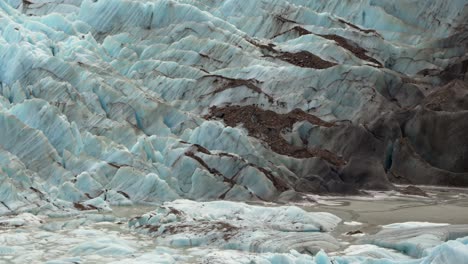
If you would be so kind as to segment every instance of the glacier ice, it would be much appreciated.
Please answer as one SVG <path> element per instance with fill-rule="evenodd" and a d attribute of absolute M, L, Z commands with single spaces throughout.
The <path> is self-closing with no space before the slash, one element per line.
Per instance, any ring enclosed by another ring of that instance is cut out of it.
<path fill-rule="evenodd" d="M 156 237 L 157 242 L 167 246 L 183 247 L 192 246 L 215 246 L 224 249 L 231 249 L 258 252 L 287 252 L 291 249 L 302 252 L 317 253 L 320 249 L 337 250 L 340 243 L 324 231 L 330 231 L 342 220 L 332 214 L 324 213 L 313 213 L 307 212 L 297 207 L 264 207 L 224 201 L 216 201 L 203 203 L 186 200 L 177 200 L 173 202 L 165 203 L 152 212 L 145 214 L 130 221 L 129 225 L 138 230 L 142 230 Z"/>
<path fill-rule="evenodd" d="M 368 243 L 387 248 L 394 249 L 405 254 L 416 258 L 420 258 L 433 248 L 440 245 L 444 242 L 467 236 L 468 234 L 468 225 L 439 225 L 435 224 L 432 226 L 408 227 L 384 229 L 376 234 L 362 238 L 363 242 Z"/>
<path fill-rule="evenodd" d="M 53 221 L 42 221 L 36 216 L 28 214 L 1 217 L 0 222 L 19 226 L 5 228 L 3 224 L 0 230 L 0 259 L 17 263 L 33 262 L 56 263 L 90 262 L 109 263 L 248 263 L 265 263 L 269 264 L 290 263 L 344 264 L 355 263 L 391 264 L 450 263 L 464 263 L 468 247 L 468 237 L 454 238 L 464 235 L 460 232 L 461 227 L 448 226 L 440 227 L 439 231 L 452 229 L 453 235 L 452 240 L 445 242 L 441 240 L 432 246 L 423 250 L 420 256 L 414 257 L 409 256 L 400 251 L 372 244 L 348 245 L 344 243 L 339 251 L 328 248 L 327 252 L 320 250 L 313 256 L 303 248 L 298 248 L 304 240 L 325 239 L 327 236 L 315 236 L 318 231 L 299 232 L 295 231 L 284 232 L 282 223 L 286 229 L 294 229 L 293 219 L 301 220 L 301 225 L 323 223 L 330 227 L 339 227 L 338 218 L 329 214 L 306 212 L 296 207 L 287 206 L 277 207 L 269 207 L 222 201 L 204 203 L 185 200 L 178 200 L 173 202 L 168 202 L 155 210 L 144 214 L 134 219 L 122 218 L 106 214 L 88 214 L 70 218 L 59 218 Z M 163 241 L 168 237 L 163 234 L 164 240 L 129 230 L 124 222 L 127 221 L 143 233 L 156 232 L 158 222 L 170 232 L 178 231 L 179 239 L 195 238 L 198 231 L 198 239 L 206 239 L 202 233 L 208 232 L 212 234 L 219 232 L 227 238 L 224 247 L 215 244 L 224 240 L 220 235 L 218 242 L 212 242 L 211 246 L 189 247 L 177 247 L 169 246 Z M 277 244 L 290 247 L 283 248 L 275 247 L 266 240 L 257 240 L 257 244 L 245 250 L 235 250 L 227 244 L 236 245 L 234 237 L 241 238 L 254 237 L 258 239 L 265 239 L 267 234 L 283 240 L 275 240 Z M 238 225 L 237 233 L 228 233 L 234 230 L 202 230 L 216 221 L 224 222 L 224 228 L 229 227 L 228 223 Z M 414 233 L 415 227 L 401 227 L 399 234 Z M 416 227 L 421 234 L 435 232 L 425 227 Z M 191 221 L 198 224 L 196 228 L 187 229 L 182 226 L 189 226 Z M 290 233 L 296 237 L 285 237 L 282 233 Z M 145 225 L 136 227 L 138 221 Z M 199 209 L 208 206 L 208 211 Z M 11 232 L 11 228 L 16 228 L 16 232 Z"/>
<path fill-rule="evenodd" d="M 394 223 L 382 226 L 382 228 L 393 229 L 409 228 L 426 227 L 436 227 L 447 226 L 450 224 L 446 223 L 441 223 L 421 222 L 405 222 L 403 223 Z"/>
<path fill-rule="evenodd" d="M 363 245 L 346 248 L 330 232 L 341 222 L 338 217 L 324 213 L 310 213 L 296 207 L 271 207 L 216 200 L 263 202 L 293 200 L 305 193 L 328 194 L 360 194 L 362 189 L 399 189 L 392 183 L 468 186 L 467 132 L 468 126 L 467 24 L 468 6 L 465 0 L 439 1 L 338 1 L 276 0 L 272 1 L 198 0 L 5 0 L 0 3 L 0 225 L 8 230 L 14 227 L 46 232 L 38 235 L 49 236 L 65 243 L 65 236 L 54 232 L 118 220 L 104 215 L 119 205 L 152 205 L 151 211 L 129 221 L 130 225 L 143 233 L 156 235 L 157 249 L 143 254 L 137 249 L 144 246 L 128 238 L 93 230 L 70 232 L 74 246 L 61 258 L 55 252 L 50 263 L 79 262 L 91 255 L 125 263 L 116 256 L 135 256 L 142 263 L 158 257 L 162 263 L 188 262 L 194 259 L 211 263 L 433 263 L 460 262 L 466 258 L 466 241 L 458 238 L 468 235 L 465 226 L 402 223 L 389 225 L 377 234 L 360 236 Z M 27 248 L 27 237 L 20 234 L 15 237 L 1 230 L 0 255 L 15 255 L 19 262 L 30 261 L 43 253 L 39 250 L 20 258 Z M 80 216 L 86 211 L 86 216 L 64 222 L 42 223 L 42 219 Z M 169 246 L 185 247 L 199 245 L 199 253 Z M 85 238 L 103 236 L 92 244 Z"/>

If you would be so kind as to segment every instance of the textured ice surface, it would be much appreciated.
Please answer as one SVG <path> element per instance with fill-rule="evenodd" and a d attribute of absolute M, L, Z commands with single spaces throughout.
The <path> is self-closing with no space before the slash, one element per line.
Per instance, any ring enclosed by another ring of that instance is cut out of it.
<path fill-rule="evenodd" d="M 427 251 L 434 247 L 439 245 L 446 241 L 456 239 L 462 237 L 466 237 L 468 234 L 468 225 L 449 225 L 445 226 L 438 226 L 406 227 L 391 229 L 384 229 L 376 234 L 362 238 L 362 242 L 371 243 L 383 247 L 397 250 L 407 255 L 414 257 L 419 258 L 427 254 Z"/>
<path fill-rule="evenodd" d="M 437 1 L 340 1 L 278 0 L 272 1 L 202 0 L 5 0 L 0 2 L 0 207 L 1 242 L 0 253 L 13 262 L 56 260 L 50 263 L 85 262 L 149 262 L 157 258 L 162 263 L 192 262 L 223 263 L 361 263 L 397 263 L 402 255 L 415 257 L 405 263 L 456 263 L 466 257 L 466 240 L 448 241 L 466 235 L 465 226 L 445 226 L 397 225 L 361 240 L 374 246 L 357 250 L 363 254 L 330 258 L 326 255 L 344 248 L 329 232 L 340 220 L 331 214 L 308 213 L 295 207 L 268 208 L 228 202 L 199 203 L 176 199 L 254 201 L 295 200 L 297 192 L 357 194 L 360 189 L 390 189 L 392 181 L 401 183 L 468 186 L 467 123 L 467 0 Z M 151 203 L 157 209 L 130 221 L 130 225 L 156 235 L 150 250 L 142 250 L 150 238 L 140 243 L 134 232 L 128 237 L 92 226 L 95 221 L 112 221 L 116 219 L 91 214 L 66 221 L 51 221 L 49 217 L 70 217 L 80 215 L 78 211 L 109 212 L 112 205 L 130 205 Z M 207 246 L 203 250 L 182 248 L 189 245 Z M 32 248 L 29 233 L 42 249 Z M 12 227 L 28 232 L 12 234 Z"/>
<path fill-rule="evenodd" d="M 221 201 L 201 203 L 187 200 L 177 200 L 177 201 L 165 203 L 154 211 L 143 215 L 130 221 L 130 226 L 139 230 L 143 230 L 155 236 L 157 242 L 169 246 L 181 247 L 194 246 L 214 246 L 224 249 L 232 249 L 255 252 L 288 252 L 292 250 L 316 254 L 321 248 L 330 251 L 338 249 L 340 244 L 336 239 L 324 232 L 332 230 L 342 219 L 328 213 L 313 213 L 307 212 L 297 207 L 270 207 L 256 206 L 240 203 Z"/>
<path fill-rule="evenodd" d="M 447 226 L 450 224 L 444 223 L 440 223 L 422 222 L 407 222 L 403 223 L 395 223 L 387 225 L 384 225 L 383 228 L 391 229 L 406 228 L 426 227 L 436 227 Z"/>
<path fill-rule="evenodd" d="M 451 124 L 461 124 L 449 131 L 463 131 L 464 114 L 441 116 L 436 112 L 403 115 L 413 119 L 398 129 L 394 125 L 404 119 L 381 120 L 379 116 L 421 103 L 427 93 L 446 83 L 444 69 L 461 65 L 467 49 L 462 45 L 453 45 L 464 36 L 465 1 L 438 1 L 430 5 L 423 1 L 384 2 L 367 0 L 352 3 L 292 0 L 238 2 L 234 1 L 172 1 L 168 0 L 138 1 L 124 0 L 24 1 L 10 0 L 0 2 L 0 175 L 2 184 L 0 213 L 36 210 L 51 213 L 68 209 L 106 209 L 108 205 L 171 201 L 179 198 L 245 200 L 274 200 L 286 190 L 326 193 L 333 192 L 356 193 L 361 188 L 391 188 L 387 176 L 400 178 L 420 174 L 409 169 L 430 170 L 429 183 L 444 184 L 448 178 L 452 184 L 466 184 L 465 166 L 462 150 L 424 143 L 433 136 L 446 137 L 443 132 L 418 140 L 415 136 L 424 126 L 421 120 L 456 118 Z M 264 113 L 265 118 L 280 120 L 277 115 L 289 113 L 287 124 L 262 123 L 255 114 L 240 112 L 241 121 L 222 119 L 230 116 L 209 108 L 216 105 L 219 109 L 227 105 L 254 106 L 273 111 Z M 427 162 L 412 166 L 405 154 L 414 157 L 419 153 Z M 445 89 L 462 94 L 465 86 L 463 80 Z M 431 154 L 430 149 L 439 149 L 448 155 Z M 456 111 L 464 107 L 462 103 L 449 106 Z M 400 129 L 411 142 L 403 140 Z M 417 146 L 414 154 L 409 143 Z M 248 121 L 259 126 L 249 128 Z"/>
<path fill-rule="evenodd" d="M 300 244 L 291 244 L 293 237 L 284 237 L 282 233 L 290 233 L 297 238 L 296 242 L 305 242 L 301 233 L 309 235 L 306 240 L 310 242 L 314 239 L 327 236 L 314 236 L 315 231 L 299 232 L 282 230 L 274 224 L 286 220 L 288 225 L 295 219 L 303 224 L 309 222 L 315 225 L 320 221 L 330 226 L 340 226 L 338 217 L 320 213 L 308 213 L 298 208 L 272 205 L 268 207 L 253 206 L 240 203 L 223 202 L 201 203 L 184 200 L 180 200 L 170 203 L 166 203 L 155 210 L 135 219 L 109 214 L 96 214 L 90 213 L 70 218 L 39 218 L 28 214 L 2 217 L 1 223 L 18 223 L 11 225 L 0 224 L 0 262 L 5 263 L 217 263 L 243 263 L 247 264 L 254 263 L 279 264 L 286 263 L 339 264 L 360 263 L 429 264 L 464 263 L 468 250 L 468 238 L 460 232 L 461 228 L 452 226 L 438 227 L 442 230 L 452 230 L 453 237 L 447 242 L 441 240 L 424 250 L 420 256 L 412 257 L 399 248 L 393 249 L 384 245 L 365 244 L 336 247 L 325 247 L 326 251 L 320 251 L 313 256 L 304 248 L 298 248 Z M 137 220 L 150 224 L 137 229 L 156 232 L 156 221 L 167 221 L 160 226 L 173 232 L 177 230 L 179 237 L 192 238 L 200 231 L 205 230 L 206 234 L 198 233 L 198 238 L 218 232 L 223 235 L 227 235 L 225 243 L 214 242 L 198 247 L 181 247 L 167 244 L 165 240 L 170 234 L 163 234 L 155 237 L 133 231 L 127 224 L 134 226 Z M 276 243 L 285 246 L 279 253 L 275 247 L 263 248 L 263 252 L 256 252 L 269 241 L 257 241 L 258 247 L 252 247 L 241 250 L 236 250 L 227 246 L 241 244 L 247 236 L 264 237 L 269 232 L 277 238 Z M 231 234 L 229 230 L 204 229 L 212 227 L 214 217 L 224 224 L 224 228 L 229 227 L 228 223 L 242 227 Z M 120 214 L 131 215 L 134 208 L 116 208 L 116 211 L 123 210 Z M 411 228 L 403 228 L 399 234 L 414 233 Z M 195 222 L 199 225 L 185 230 L 182 226 L 189 226 L 191 222 Z M 255 214 L 260 217 L 254 220 L 251 214 Z M 208 207 L 201 212 L 201 207 Z M 173 212 L 164 214 L 165 210 Z"/>

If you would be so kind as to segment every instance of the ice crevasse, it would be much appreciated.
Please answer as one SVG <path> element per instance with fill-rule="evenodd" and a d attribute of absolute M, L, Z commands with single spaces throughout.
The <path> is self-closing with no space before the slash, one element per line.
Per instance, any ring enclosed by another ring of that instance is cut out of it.
<path fill-rule="evenodd" d="M 468 186 L 467 137 L 462 136 L 468 128 L 467 41 L 467 2 L 463 0 L 443 1 L 338 1 L 276 0 L 272 1 L 130 0 L 0 0 L 0 215 L 30 213 L 54 216 L 75 215 L 80 211 L 109 210 L 114 205 L 153 204 L 158 208 L 129 223 L 136 230 L 158 235 L 161 244 L 182 246 L 192 242 L 224 249 L 224 261 L 241 257 L 231 249 L 254 251 L 260 255 L 242 255 L 246 262 L 297 263 L 400 263 L 392 254 L 379 248 L 377 253 L 388 257 L 382 261 L 364 256 L 326 256 L 339 248 L 339 242 L 327 232 L 341 221 L 334 215 L 309 214 L 293 206 L 272 210 L 227 201 L 286 201 L 295 199 L 303 192 L 357 194 L 363 189 L 389 190 L 397 183 Z M 408 246 L 397 244 L 400 234 L 392 232 L 396 240 L 385 240 L 377 235 L 367 242 L 409 254 L 413 257 L 401 263 L 445 263 L 466 259 L 466 240 L 436 235 L 430 247 L 419 247 L 419 234 Z M 228 207 L 223 223 L 189 210 L 203 205 L 217 213 Z M 186 234 L 184 226 L 199 225 L 200 221 L 215 231 L 206 233 L 202 224 L 197 234 Z M 279 234 L 287 246 L 280 248 L 264 242 Z M 308 220 L 289 227 L 286 222 L 296 221 L 298 217 Z M 267 219 L 280 216 L 285 220 L 273 223 Z M 206 204 L 183 199 L 202 201 L 225 200 Z M 318 253 L 315 258 L 298 252 Z M 171 219 L 158 217 L 162 213 L 172 215 Z M 256 214 L 264 215 L 266 219 L 253 219 Z M 288 236 L 296 227 L 297 237 Z M 233 219 L 232 215 L 242 215 L 242 220 Z"/>
<path fill-rule="evenodd" d="M 200 1 L 76 1 L 2 1 L 1 6 L 0 94 L 2 138 L 0 143 L 6 192 L 4 212 L 22 210 L 31 205 L 24 197 L 37 201 L 39 207 L 56 208 L 100 197 L 111 204 L 166 201 L 178 198 L 245 200 L 276 200 L 283 192 L 356 193 L 361 189 L 387 189 L 401 178 L 414 183 L 467 185 L 465 160 L 446 161 L 462 153 L 464 149 L 449 147 L 463 140 L 453 137 L 444 148 L 439 140 L 447 133 L 438 129 L 417 138 L 428 122 L 436 122 L 438 127 L 454 126 L 451 131 L 461 131 L 465 128 L 463 104 L 450 106 L 454 110 L 440 112 L 433 104 L 439 93 L 465 93 L 464 77 L 457 74 L 454 81 L 444 69 L 463 64 L 466 52 L 464 45 L 449 45 L 463 36 L 464 1 L 439 2 L 432 6 L 417 2 L 425 11 L 416 22 L 408 15 L 394 12 L 392 3 L 368 1 L 350 4 L 348 14 L 344 4 L 295 1 L 250 2 L 242 5 L 235 1 L 215 1 L 209 6 Z M 429 175 L 426 179 L 410 175 L 421 171 Z M 435 26 L 429 14 L 437 14 L 439 24 Z M 415 105 L 419 106 L 398 115 L 394 114 Z"/>

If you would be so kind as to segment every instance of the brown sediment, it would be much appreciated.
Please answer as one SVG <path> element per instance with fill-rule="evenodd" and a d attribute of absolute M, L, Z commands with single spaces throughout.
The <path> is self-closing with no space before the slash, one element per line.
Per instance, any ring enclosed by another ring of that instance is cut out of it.
<path fill-rule="evenodd" d="M 372 29 L 365 29 L 361 28 L 356 25 L 344 20 L 339 18 L 338 21 L 352 28 L 362 32 L 365 33 L 372 33 L 377 35 L 380 37 L 382 37 L 376 30 Z M 285 18 L 281 16 L 278 15 L 274 17 L 282 23 L 287 23 L 298 24 L 298 22 Z"/>
<path fill-rule="evenodd" d="M 468 110 L 468 82 L 464 82 L 459 80 L 454 80 L 444 86 L 434 90 L 425 97 L 421 105 L 428 109 L 434 111 L 455 112 L 464 111 Z"/>
<path fill-rule="evenodd" d="M 148 229 L 149 233 L 154 233 L 158 232 L 158 231 L 160 227 L 160 225 L 145 225 L 141 227 Z"/>
<path fill-rule="evenodd" d="M 332 67 L 337 65 L 336 63 L 330 62 L 322 59 L 318 56 L 311 53 L 307 51 L 291 52 L 285 52 L 279 51 L 275 49 L 275 45 L 271 43 L 267 45 L 258 42 L 253 40 L 247 40 L 247 41 L 263 50 L 265 50 L 271 54 L 264 55 L 267 57 L 271 57 L 276 58 L 297 66 L 305 68 L 324 69 Z"/>
<path fill-rule="evenodd" d="M 37 189 L 33 187 L 30 187 L 31 190 L 38 194 L 40 195 L 38 196 L 43 196 L 44 194 L 40 191 Z"/>
<path fill-rule="evenodd" d="M 168 207 L 169 211 L 168 215 L 171 214 L 175 214 L 173 215 L 179 216 L 183 215 L 182 211 L 179 210 L 172 207 Z"/>
<path fill-rule="evenodd" d="M 363 234 L 363 232 L 359 230 L 354 230 L 356 231 L 350 231 L 346 233 L 346 235 L 350 235 L 350 236 L 358 234 Z"/>
<path fill-rule="evenodd" d="M 205 221 L 200 222 L 183 224 L 173 224 L 164 226 L 164 231 L 162 231 L 162 234 L 169 234 L 171 235 L 185 232 L 189 232 L 207 235 L 209 233 L 214 231 L 221 232 L 224 240 L 226 241 L 232 238 L 240 229 L 240 228 L 226 222 L 218 221 L 212 223 Z M 158 232 L 160 226 L 151 226 L 147 225 L 143 227 L 148 229 L 151 232 Z"/>
<path fill-rule="evenodd" d="M 193 144 L 193 147 L 195 147 L 197 151 L 205 154 L 211 155 L 211 152 L 209 150 L 202 146 L 198 144 Z"/>
<path fill-rule="evenodd" d="M 317 34 L 317 35 L 327 39 L 335 41 L 338 45 L 351 52 L 357 57 L 363 60 L 365 60 L 378 65 L 379 68 L 382 68 L 383 66 L 380 62 L 371 57 L 367 55 L 366 56 L 367 50 L 359 46 L 358 45 L 358 44 L 351 41 L 343 37 L 333 34 L 323 35 Z"/>
<path fill-rule="evenodd" d="M 221 177 L 223 177 L 223 181 L 230 184 L 231 184 L 232 187 L 235 183 L 236 182 L 232 179 L 226 177 L 220 172 L 217 169 L 209 167 L 203 159 L 195 155 L 195 153 L 191 151 L 187 151 L 185 154 L 185 156 L 189 157 L 197 161 L 198 163 L 212 174 Z"/>
<path fill-rule="evenodd" d="M 316 148 L 310 148 L 295 146 L 289 143 L 282 137 L 281 133 L 286 130 L 291 129 L 295 123 L 302 121 L 307 121 L 312 124 L 324 127 L 331 127 L 335 124 L 323 120 L 313 115 L 306 113 L 300 109 L 296 109 L 286 114 L 281 114 L 268 110 L 264 110 L 251 105 L 249 106 L 228 106 L 220 108 L 215 106 L 210 109 L 210 114 L 204 117 L 208 119 L 221 118 L 229 126 L 234 127 L 241 124 L 246 128 L 250 136 L 257 138 L 265 142 L 276 153 L 297 158 L 305 158 L 318 157 L 323 159 L 334 165 L 340 166 L 346 163 L 342 158 L 327 150 Z"/>
<path fill-rule="evenodd" d="M 296 31 L 300 36 L 311 34 L 311 32 L 307 30 L 302 27 L 298 26 L 294 26 L 292 30 Z"/>
<path fill-rule="evenodd" d="M 366 54 L 368 51 L 352 41 L 340 36 L 333 34 L 327 34 L 323 35 L 319 34 L 315 34 L 316 35 L 327 39 L 335 41 L 338 45 L 347 50 L 351 52 L 357 57 L 363 60 L 365 60 L 378 65 L 379 68 L 382 68 L 383 66 L 380 62 Z M 300 26 L 296 26 L 286 31 L 281 33 L 280 33 L 272 37 L 273 38 L 293 31 L 298 33 L 299 36 L 308 35 L 313 33 L 304 28 Z M 314 66 L 310 68 L 315 68 Z M 316 55 L 311 54 L 314 56 Z M 363 31 L 366 32 L 368 31 Z"/>
<path fill-rule="evenodd" d="M 223 178 L 223 182 L 231 184 L 231 188 L 229 189 L 218 198 L 224 199 L 227 194 L 232 188 L 236 184 L 235 180 L 236 176 L 229 178 L 224 175 L 216 169 L 208 166 L 208 164 L 200 157 L 195 154 L 198 153 L 202 153 L 208 155 L 212 155 L 222 157 L 224 156 L 237 159 L 238 157 L 228 153 L 218 153 L 214 154 L 204 147 L 197 144 L 192 145 L 192 150 L 185 151 L 185 156 L 189 157 L 197 161 L 201 166 L 207 170 L 212 174 Z M 262 173 L 270 180 L 277 190 L 281 191 L 285 191 L 291 188 L 284 181 L 279 178 L 274 176 L 271 172 L 264 168 L 260 167 L 255 164 L 251 163 L 247 163 L 247 166 L 253 167 L 257 169 Z"/>
<path fill-rule="evenodd" d="M 349 26 L 350 26 L 350 27 L 365 33 L 373 33 L 379 36 L 380 37 L 382 36 L 376 31 L 372 29 L 363 29 L 349 22 L 342 19 L 338 19 L 338 21 Z"/>
<path fill-rule="evenodd" d="M 212 174 L 219 176 L 223 176 L 222 175 L 219 171 L 214 168 L 209 167 L 203 159 L 195 155 L 195 153 L 191 151 L 187 151 L 186 153 L 185 151 L 185 156 L 189 157 L 197 161 L 198 163 Z"/>
<path fill-rule="evenodd" d="M 297 22 L 283 17 L 279 15 L 276 15 L 275 18 L 281 22 L 284 23 L 290 23 L 297 24 Z"/>
<path fill-rule="evenodd" d="M 22 227 L 25 225 L 23 224 L 11 224 L 4 222 L 0 222 L 0 226 L 2 229 L 5 228 L 9 229 L 10 228 L 17 228 Z M 42 221 L 41 222 L 42 224 Z"/>
<path fill-rule="evenodd" d="M 95 206 L 90 204 L 89 205 L 85 205 L 81 203 L 78 202 L 74 202 L 73 204 L 75 208 L 81 211 L 92 210 L 96 210 L 99 209 Z"/>
<path fill-rule="evenodd" d="M 300 26 L 296 26 L 288 30 L 275 35 L 271 38 L 273 39 L 281 35 L 285 34 L 289 32 L 294 32 L 298 33 L 299 36 L 302 36 L 311 34 L 313 33 L 309 31 Z"/>
<path fill-rule="evenodd" d="M 272 43 L 270 43 L 266 45 L 256 41 L 252 39 L 246 39 L 246 41 L 247 41 L 253 45 L 261 49 L 261 50 L 265 50 L 274 53 L 278 53 L 278 52 L 275 48 L 276 45 Z"/>
<path fill-rule="evenodd" d="M 216 78 L 217 81 L 218 79 L 218 87 L 211 93 L 209 94 L 216 94 L 224 91 L 230 89 L 242 86 L 244 86 L 253 91 L 257 93 L 265 95 L 268 99 L 268 101 L 272 103 L 275 99 L 270 95 L 265 93 L 261 88 L 255 84 L 260 82 L 257 80 L 252 79 L 248 80 L 242 79 L 235 79 L 219 75 L 207 75 L 203 77 L 212 77 Z"/>
<path fill-rule="evenodd" d="M 333 34 L 322 35 L 320 34 L 315 34 L 316 35 L 327 39 L 335 41 L 339 46 L 353 53 L 357 57 L 363 60 L 373 63 L 377 64 L 379 68 L 383 68 L 382 63 L 371 57 L 366 54 L 367 50 L 361 47 L 356 43 L 352 42 L 352 41 L 337 35 Z M 301 36 L 313 34 L 313 33 L 306 29 L 300 26 L 296 26 L 286 31 L 281 33 L 280 33 L 272 37 L 274 38 L 292 31 L 297 32 Z M 370 32 L 375 32 L 372 30 L 368 31 L 366 30 L 360 30 L 367 33 Z M 309 68 L 314 68 L 313 66 Z"/>
<path fill-rule="evenodd" d="M 122 191 L 121 192 L 120 190 L 116 192 L 124 196 L 125 198 L 130 199 L 130 196 L 126 193 Z"/>
<path fill-rule="evenodd" d="M 271 172 L 264 168 L 251 163 L 247 164 L 257 169 L 263 173 L 273 184 L 278 191 L 283 192 L 290 189 L 290 188 L 286 182 L 285 182 L 280 178 L 274 176 Z"/>
<path fill-rule="evenodd" d="M 222 61 L 215 58 L 211 57 L 208 55 L 203 53 L 199 53 L 199 54 L 201 57 L 206 59 L 215 61 L 219 63 L 222 63 Z"/>
<path fill-rule="evenodd" d="M 414 195 L 428 197 L 427 193 L 421 189 L 415 186 L 410 185 L 403 189 L 398 190 L 403 194 L 410 195 Z"/>
<path fill-rule="evenodd" d="M 413 78 L 406 76 L 402 76 L 401 78 L 400 76 L 402 83 L 415 84 L 427 84 L 429 83 L 419 80 L 417 80 Z"/>
<path fill-rule="evenodd" d="M 320 57 L 313 54 L 307 51 L 301 51 L 299 52 L 294 53 L 288 52 L 282 52 L 279 56 L 275 57 L 278 58 L 291 64 L 301 67 L 305 68 L 324 69 L 332 67 L 336 65 L 338 65 L 337 64 L 321 59 Z"/>
<path fill-rule="evenodd" d="M 107 164 L 113 167 L 118 169 L 122 167 L 122 165 L 119 165 L 115 163 L 109 162 Z"/>
<path fill-rule="evenodd" d="M 23 6 L 26 10 L 30 5 L 34 4 L 30 1 L 26 0 L 22 0 Z"/>

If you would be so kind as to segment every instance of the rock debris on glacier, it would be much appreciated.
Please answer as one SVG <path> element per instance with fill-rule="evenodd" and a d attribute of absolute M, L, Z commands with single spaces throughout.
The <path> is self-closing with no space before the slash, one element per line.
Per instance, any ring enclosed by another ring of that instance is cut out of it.
<path fill-rule="evenodd" d="M 14 219 L 0 219 L 0 226 L 8 228 L 41 225 L 40 215 L 65 217 L 83 212 L 109 212 L 114 205 L 160 204 L 155 210 L 131 221 L 133 227 L 157 234 L 161 244 L 174 245 L 196 244 L 221 248 L 227 251 L 206 253 L 202 258 L 207 263 L 251 262 L 270 263 L 328 263 L 366 260 L 361 256 L 331 260 L 321 249 L 338 250 L 341 244 L 328 233 L 340 220 L 335 216 L 309 213 L 294 207 L 268 208 L 228 202 L 199 203 L 176 199 L 250 201 L 298 200 L 302 193 L 329 194 L 358 194 L 365 190 L 395 190 L 393 183 L 443 185 L 468 187 L 468 126 L 467 23 L 468 9 L 466 0 L 438 1 L 342 1 L 276 0 L 272 1 L 200 0 L 4 0 L 0 4 L 0 215 L 20 214 Z M 419 226 L 404 234 L 415 234 L 401 251 L 402 231 L 390 229 L 367 238 L 370 243 L 399 251 L 366 248 L 367 256 L 397 257 L 403 254 L 419 258 L 416 262 L 440 263 L 465 257 L 466 240 L 449 241 L 466 232 L 465 227 L 452 226 L 439 228 L 436 235 Z M 136 247 L 123 241 L 107 245 L 112 239 L 104 238 L 94 244 L 84 243 L 71 250 L 70 263 L 84 252 L 133 254 Z M 203 206 L 219 214 L 226 210 L 223 221 L 211 219 L 209 215 L 197 216 L 195 211 Z M 260 213 L 273 218 L 284 217 L 284 223 L 251 218 Z M 241 249 L 264 254 L 238 253 L 228 249 Z M 3 247 L 0 252 L 15 252 L 15 248 Z M 278 245 L 270 241 L 272 237 L 282 240 Z M 300 253 L 317 253 L 316 259 Z M 139 254 L 142 262 L 152 257 Z M 169 256 L 166 263 L 179 261 Z M 164 255 L 165 249 L 155 255 Z"/>
<path fill-rule="evenodd" d="M 180 200 L 170 203 L 165 203 L 154 211 L 133 219 L 128 224 L 138 230 L 143 230 L 157 237 L 156 241 L 164 245 L 180 247 L 193 246 L 215 246 L 222 249 L 231 249 L 255 252 L 275 252 L 284 253 L 293 250 L 300 252 L 315 254 L 322 249 L 333 251 L 339 249 L 339 242 L 334 238 L 325 232 L 330 231 L 342 220 L 332 214 L 324 213 L 310 213 L 296 207 L 270 207 L 256 206 L 224 201 L 203 203 L 184 200 Z"/>

